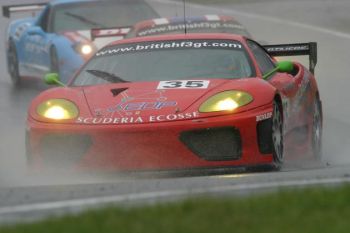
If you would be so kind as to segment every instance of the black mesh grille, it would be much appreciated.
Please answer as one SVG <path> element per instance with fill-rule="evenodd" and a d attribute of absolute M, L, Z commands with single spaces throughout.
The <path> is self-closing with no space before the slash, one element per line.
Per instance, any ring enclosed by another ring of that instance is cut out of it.
<path fill-rule="evenodd" d="M 217 161 L 236 160 L 241 157 L 242 149 L 240 133 L 237 129 L 230 127 L 224 127 L 222 128 L 212 128 L 190 131 L 182 132 L 180 136 L 180 140 L 193 152 L 199 157 L 206 160 L 211 161 Z"/>
<path fill-rule="evenodd" d="M 41 151 L 43 158 L 44 163 L 47 165 L 51 165 L 56 167 L 61 166 L 71 166 L 77 163 L 88 150 L 92 143 L 91 138 L 87 135 L 82 135 L 60 134 L 51 134 L 44 137 L 41 142 Z"/>
<path fill-rule="evenodd" d="M 269 119 L 261 121 L 257 124 L 257 126 L 258 144 L 260 153 L 265 154 L 271 154 L 273 150 L 272 133 L 272 119 Z"/>

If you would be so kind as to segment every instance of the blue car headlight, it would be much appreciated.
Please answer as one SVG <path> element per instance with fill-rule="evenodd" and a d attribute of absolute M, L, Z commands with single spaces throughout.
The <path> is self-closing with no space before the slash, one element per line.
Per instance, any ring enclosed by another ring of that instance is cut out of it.
<path fill-rule="evenodd" d="M 77 44 L 73 46 L 74 50 L 78 53 L 84 56 L 86 56 L 90 55 L 94 52 L 94 48 L 91 44 L 87 43 L 77 43 Z"/>

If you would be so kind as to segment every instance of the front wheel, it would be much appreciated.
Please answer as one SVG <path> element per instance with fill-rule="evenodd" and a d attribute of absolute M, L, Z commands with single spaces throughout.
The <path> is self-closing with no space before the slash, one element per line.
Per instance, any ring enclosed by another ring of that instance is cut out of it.
<path fill-rule="evenodd" d="M 284 160 L 284 144 L 283 123 L 282 109 L 281 105 L 276 101 L 274 101 L 273 109 L 272 122 L 272 133 L 273 153 L 273 163 L 274 169 L 278 170 L 282 167 Z"/>
<path fill-rule="evenodd" d="M 19 86 L 20 84 L 21 79 L 19 73 L 18 63 L 18 59 L 17 52 L 15 44 L 11 41 L 10 44 L 8 54 L 8 64 L 9 72 L 11 79 L 12 82 L 14 86 Z"/>

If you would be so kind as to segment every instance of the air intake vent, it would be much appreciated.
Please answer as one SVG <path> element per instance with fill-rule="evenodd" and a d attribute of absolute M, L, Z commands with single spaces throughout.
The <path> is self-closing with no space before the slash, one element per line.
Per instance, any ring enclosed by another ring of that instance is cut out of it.
<path fill-rule="evenodd" d="M 237 129 L 230 127 L 222 127 L 218 128 L 212 128 L 197 130 L 182 132 L 180 136 L 180 140 L 194 153 L 199 157 L 205 160 L 212 161 L 219 161 L 236 160 L 240 159 L 242 151 L 242 145 L 240 133 Z"/>
<path fill-rule="evenodd" d="M 268 119 L 266 120 L 261 121 L 257 124 L 257 128 L 258 144 L 260 153 L 265 154 L 271 154 L 273 150 L 272 133 L 272 119 Z"/>
<path fill-rule="evenodd" d="M 111 89 L 111 91 L 113 95 L 113 97 L 117 96 L 118 95 L 128 89 L 129 88 L 118 88 L 116 89 Z"/>

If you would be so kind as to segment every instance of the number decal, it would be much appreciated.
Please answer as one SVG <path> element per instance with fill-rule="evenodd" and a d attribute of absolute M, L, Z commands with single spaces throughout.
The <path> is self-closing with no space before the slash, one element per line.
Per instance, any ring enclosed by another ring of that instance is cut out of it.
<path fill-rule="evenodd" d="M 204 89 L 208 88 L 210 81 L 206 80 L 173 80 L 171 81 L 160 81 L 158 85 L 157 89 L 198 89 Z"/>
<path fill-rule="evenodd" d="M 177 88 L 181 88 L 182 86 L 182 82 L 180 81 L 168 81 L 163 83 L 166 85 L 163 85 L 163 89 Z M 159 87 L 158 89 L 160 89 Z"/>
<path fill-rule="evenodd" d="M 203 81 L 187 81 L 186 86 L 186 88 L 202 88 L 204 86 Z"/>

